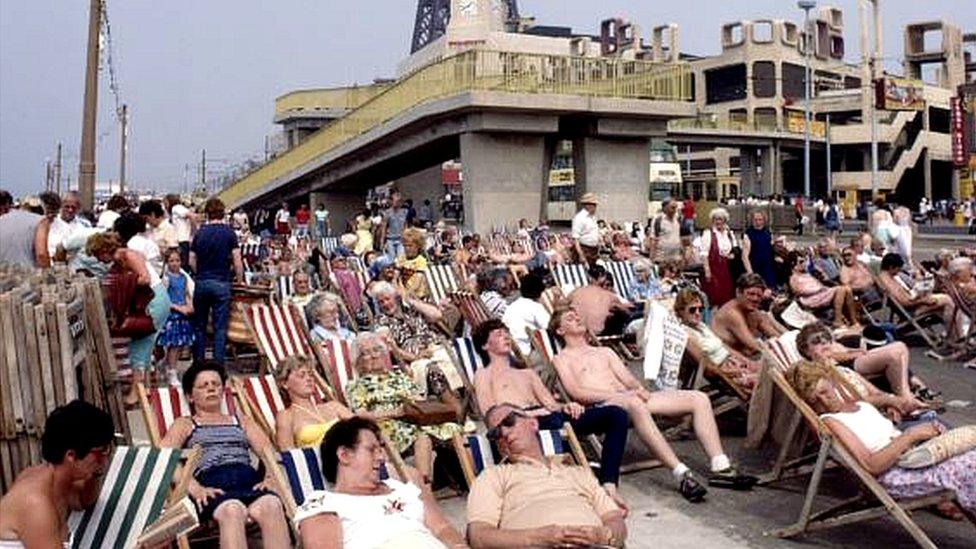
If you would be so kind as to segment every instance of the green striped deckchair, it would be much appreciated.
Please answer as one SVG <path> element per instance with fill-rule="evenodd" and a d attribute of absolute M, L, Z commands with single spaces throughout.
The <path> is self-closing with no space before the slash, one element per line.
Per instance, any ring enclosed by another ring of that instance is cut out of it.
<path fill-rule="evenodd" d="M 73 513 L 69 519 L 69 526 L 72 532 L 72 549 L 85 548 L 127 548 L 136 546 L 136 540 L 146 527 L 159 517 L 166 503 L 172 479 L 182 457 L 182 451 L 178 449 L 160 449 L 149 447 L 117 446 L 114 453 L 96 503 L 86 510 Z"/>

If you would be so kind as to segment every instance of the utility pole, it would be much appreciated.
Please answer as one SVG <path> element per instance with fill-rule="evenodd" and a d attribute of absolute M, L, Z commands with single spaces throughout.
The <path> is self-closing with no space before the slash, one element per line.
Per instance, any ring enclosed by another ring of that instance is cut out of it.
<path fill-rule="evenodd" d="M 81 139 L 79 171 L 79 186 L 82 208 L 90 211 L 94 204 L 94 193 L 96 170 L 95 158 L 96 146 L 96 127 L 97 107 L 100 25 L 102 4 L 101 0 L 91 0 L 90 5 L 85 84 L 84 92 L 83 123 Z"/>
<path fill-rule="evenodd" d="M 811 80 L 810 57 L 814 37 L 810 27 L 810 10 L 816 6 L 816 2 L 812 0 L 799 0 L 797 6 L 805 11 L 804 20 L 804 34 L 805 38 L 803 42 L 805 62 L 804 111 L 804 196 L 809 199 L 811 195 L 810 156 L 810 121 L 811 115 L 810 110 Z"/>
<path fill-rule="evenodd" d="M 830 130 L 831 132 L 830 117 L 830 113 L 826 114 L 825 128 L 826 150 L 826 186 L 828 199 L 833 197 L 832 176 L 831 139 Z"/>
<path fill-rule="evenodd" d="M 188 175 L 189 167 L 185 162 L 183 169 L 182 192 L 183 195 L 187 194 L 188 179 Z"/>
<path fill-rule="evenodd" d="M 127 104 L 121 105 L 120 118 L 121 129 L 120 140 L 121 142 L 120 149 L 119 193 L 125 193 L 126 184 L 127 128 Z"/>
<path fill-rule="evenodd" d="M 45 190 L 50 191 L 52 187 L 53 174 L 52 165 L 50 159 L 46 159 L 46 171 Z"/>
<path fill-rule="evenodd" d="M 62 144 L 59 140 L 57 147 L 56 159 L 54 167 L 54 181 L 56 192 L 60 197 L 61 193 L 61 185 L 62 163 Z"/>
<path fill-rule="evenodd" d="M 879 167 L 878 163 L 877 108 L 876 101 L 872 100 L 870 109 L 871 165 L 871 197 L 872 201 L 877 198 L 878 190 L 878 171 Z M 873 56 L 870 60 L 870 65 L 872 77 L 871 84 L 869 89 L 872 94 L 874 92 L 877 80 L 873 78 L 876 60 Z"/>
<path fill-rule="evenodd" d="M 200 169 L 200 186 L 206 193 L 208 190 L 206 184 L 206 150 L 202 149 Z"/>

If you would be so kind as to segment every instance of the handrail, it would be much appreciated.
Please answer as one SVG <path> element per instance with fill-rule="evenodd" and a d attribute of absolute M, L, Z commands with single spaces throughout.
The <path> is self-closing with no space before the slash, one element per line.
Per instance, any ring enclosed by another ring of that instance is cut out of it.
<path fill-rule="evenodd" d="M 692 100 L 691 71 L 685 63 L 665 64 L 609 58 L 596 58 L 478 50 L 469 50 L 428 65 L 412 73 L 338 120 L 315 133 L 299 145 L 283 154 L 224 189 L 217 195 L 231 208 L 236 207 L 268 183 L 298 169 L 326 153 L 375 128 L 408 110 L 430 101 L 470 91 L 493 91 L 526 94 L 563 94 L 590 97 L 604 97 L 688 102 Z"/>

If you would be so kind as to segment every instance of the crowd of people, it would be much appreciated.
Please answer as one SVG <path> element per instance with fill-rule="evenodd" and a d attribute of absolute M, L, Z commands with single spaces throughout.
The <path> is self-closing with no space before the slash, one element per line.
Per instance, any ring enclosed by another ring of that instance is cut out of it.
<path fill-rule="evenodd" d="M 187 489 L 203 519 L 219 524 L 221 547 L 243 547 L 248 522 L 259 525 L 265 547 L 290 545 L 288 522 L 270 477 L 252 466 L 251 456 L 267 449 L 318 448 L 328 488 L 307 498 L 292 519 L 304 547 L 380 547 L 397 541 L 415 547 L 623 546 L 629 505 L 618 488 L 628 434 L 633 428 L 642 446 L 671 472 L 675 490 L 690 502 L 705 502 L 710 489 L 752 490 L 758 479 L 742 471 L 726 451 L 709 396 L 693 383 L 641 379 L 623 350 L 646 351 L 653 310 L 667 310 L 686 334 L 685 365 L 727 379 L 748 398 L 761 380 L 764 343 L 794 330 L 802 359 L 786 376 L 860 462 L 899 498 L 952 489 L 958 503 L 939 506 L 946 516 L 976 513 L 976 450 L 970 449 L 923 470 L 902 468 L 898 457 L 949 428 L 934 413 L 942 404 L 939 391 L 912 373 L 909 347 L 896 339 L 896 326 L 871 314 L 886 303 L 934 320 L 938 349 L 970 363 L 976 293 L 972 250 L 947 250 L 928 261 L 914 254 L 911 213 L 879 203 L 862 231 L 842 238 L 835 230 L 809 248 L 771 231 L 764 212 L 756 210 L 741 231 L 731 226 L 728 211 L 715 207 L 699 232 L 686 202 L 664 201 L 661 213 L 643 224 L 602 220 L 598 196 L 586 193 L 567 233 L 523 220 L 509 234 L 466 234 L 436 218 L 428 202 L 416 208 L 395 190 L 344 224 L 332 218 L 324 205 L 282 205 L 278 211 L 228 212 L 219 198 L 192 205 L 176 195 L 137 204 L 122 196 L 112 197 L 96 217 L 86 218 L 76 194 L 46 194 L 15 209 L 9 194 L 0 192 L 0 261 L 44 268 L 57 264 L 103 280 L 113 335 L 127 337 L 134 382 L 169 384 L 184 391 L 193 415 L 178 419 L 162 440 L 163 447 L 202 447 Z M 355 375 L 342 388 L 311 356 L 288 356 L 273 372 L 285 405 L 270 437 L 249 416 L 221 411 L 225 385 L 240 367 L 228 358 L 228 325 L 235 291 L 247 286 L 274 288 L 275 300 L 300 310 L 312 344 L 348 348 Z M 27 471 L 1 503 L 0 540 L 18 540 L 31 547 L 40 521 L 64 540 L 67 509 L 90 501 L 88 482 L 108 451 L 102 430 L 65 435 L 56 411 L 45 433 L 45 466 Z M 455 434 L 482 431 L 505 460 L 484 470 L 469 488 L 466 533 L 454 530 L 431 493 L 437 459 Z M 545 456 L 537 432 L 566 425 L 580 434 L 601 437 L 598 473 Z M 707 458 L 707 471 L 695 471 L 678 455 L 659 425 L 659 418 L 685 419 Z M 482 363 L 470 380 L 455 364 L 450 340 L 468 335 Z M 74 480 L 42 492 L 50 517 L 24 514 L 47 475 Z M 412 459 L 407 478 L 387 478 L 389 451 Z M 417 411 L 416 401 L 443 402 L 451 412 L 434 422 Z M 533 343 L 532 331 L 547 333 L 558 344 L 550 361 Z M 587 278 L 567 289 L 555 272 L 576 264 Z M 446 295 L 430 282 L 446 269 L 455 283 Z M 479 318 L 456 296 L 461 293 L 478 301 Z M 320 398 L 323 377 L 340 399 Z"/>

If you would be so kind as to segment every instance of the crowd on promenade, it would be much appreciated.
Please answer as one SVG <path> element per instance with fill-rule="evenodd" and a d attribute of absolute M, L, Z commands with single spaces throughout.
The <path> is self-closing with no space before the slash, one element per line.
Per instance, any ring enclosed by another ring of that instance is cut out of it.
<path fill-rule="evenodd" d="M 115 195 L 96 212 L 82 212 L 78 194 L 45 194 L 17 205 L 0 190 L 0 262 L 45 268 L 58 265 L 102 280 L 113 336 L 126 338 L 133 385 L 174 386 L 188 401 L 191 415 L 177 418 L 159 442 L 162 447 L 203 449 L 189 476 L 188 492 L 203 522 L 216 522 L 222 547 L 244 547 L 250 522 L 259 526 L 264 546 L 345 547 L 621 547 L 627 540 L 628 503 L 619 490 L 629 431 L 669 471 L 675 491 L 699 504 L 723 490 L 753 490 L 758 478 L 741 470 L 728 453 L 704 382 L 717 383 L 747 402 L 761 391 L 768 343 L 790 340 L 799 356 L 783 375 L 861 465 L 897 500 L 949 490 L 955 496 L 936 510 L 947 518 L 976 518 L 976 436 L 939 418 L 942 394 L 913 373 L 907 340 L 944 359 L 946 368 L 976 367 L 976 247 L 947 249 L 930 258 L 915 253 L 911 211 L 879 201 L 869 213 L 865 230 L 850 234 L 831 229 L 811 247 L 772 231 L 761 208 L 750 214 L 745 227 L 731 227 L 726 209 L 713 208 L 704 227 L 696 227 L 693 201 L 665 200 L 660 214 L 642 224 L 600 219 L 598 196 L 585 193 L 568 232 L 522 219 L 515 228 L 479 235 L 438 220 L 428 201 L 416 207 L 396 190 L 349 220 L 335 220 L 325 204 L 281 205 L 277 211 L 230 212 L 218 198 L 192 204 L 177 195 L 139 202 Z M 91 503 L 112 446 L 102 413 L 74 402 L 51 415 L 43 440 L 45 464 L 26 470 L 0 502 L 0 547 L 46 547 L 68 539 L 67 511 Z M 265 287 L 270 302 L 297 311 L 310 348 L 348 349 L 349 372 L 341 376 L 340 354 L 286 356 L 271 369 L 284 406 L 270 425 L 222 405 L 225 388 L 244 373 L 229 351 L 228 328 L 237 293 Z M 485 467 L 468 486 L 466 531 L 457 532 L 441 511 L 432 486 L 455 439 L 481 433 L 497 465 Z M 280 500 L 282 487 L 251 456 L 299 448 L 315 448 L 326 484 L 291 511 Z M 598 468 L 550 456 L 539 435 L 568 425 L 579 436 L 596 435 Z M 667 424 L 686 419 L 706 458 L 706 470 L 694 471 L 666 437 Z M 676 336 L 661 326 L 670 322 L 680 335 L 678 361 L 661 358 Z M 402 455 L 412 463 L 398 475 L 388 470 Z M 467 341 L 474 354 L 461 358 L 457 341 Z M 139 404 L 134 388 L 126 400 Z"/>

